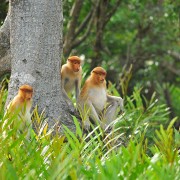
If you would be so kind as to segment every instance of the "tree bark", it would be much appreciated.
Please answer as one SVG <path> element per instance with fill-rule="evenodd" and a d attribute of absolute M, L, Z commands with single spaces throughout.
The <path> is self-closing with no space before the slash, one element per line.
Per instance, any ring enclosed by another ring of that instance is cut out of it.
<path fill-rule="evenodd" d="M 46 115 L 48 118 L 49 127 L 52 127 L 57 120 L 60 124 L 64 124 L 73 131 L 75 131 L 75 126 L 68 112 L 68 108 L 63 98 L 60 84 L 61 84 L 60 72 L 62 51 L 62 38 L 63 20 L 62 1 L 60 0 L 21 0 L 10 0 L 10 34 L 12 65 L 11 77 L 10 77 L 8 101 L 16 94 L 19 86 L 26 83 L 32 85 L 34 89 L 34 94 L 33 101 L 35 105 L 37 104 L 40 112 L 45 109 Z M 62 127 L 60 131 L 62 132 Z"/>
<path fill-rule="evenodd" d="M 6 18 L 3 24 L 3 25 L 0 30 L 0 77 L 7 73 L 10 73 L 11 69 L 11 64 L 10 47 L 10 22 L 9 13 L 8 13 Z"/>

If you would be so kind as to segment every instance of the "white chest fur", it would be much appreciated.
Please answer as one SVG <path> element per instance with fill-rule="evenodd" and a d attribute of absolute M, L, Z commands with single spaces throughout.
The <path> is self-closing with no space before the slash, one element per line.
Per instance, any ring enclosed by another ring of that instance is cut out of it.
<path fill-rule="evenodd" d="M 28 107 L 26 112 L 25 115 L 25 119 L 26 119 L 28 124 L 31 124 L 31 118 L 30 109 L 32 109 Z"/>
<path fill-rule="evenodd" d="M 89 101 L 90 99 L 92 103 L 93 102 L 94 107 L 95 105 L 96 110 L 101 111 L 102 111 L 106 103 L 107 99 L 106 90 L 103 88 L 93 88 L 88 92 L 89 96 Z"/>
<path fill-rule="evenodd" d="M 31 108 L 31 102 L 27 103 L 20 113 L 21 121 L 23 120 L 24 123 L 29 126 L 31 123 L 31 116 L 30 112 Z"/>

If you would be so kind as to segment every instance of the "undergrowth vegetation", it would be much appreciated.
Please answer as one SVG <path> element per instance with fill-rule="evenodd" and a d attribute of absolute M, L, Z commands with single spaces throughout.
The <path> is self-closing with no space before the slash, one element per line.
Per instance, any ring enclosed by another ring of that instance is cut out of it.
<path fill-rule="evenodd" d="M 125 107 L 125 111 L 117 116 L 119 117 L 114 121 L 111 131 L 102 131 L 99 127 L 95 127 L 92 132 L 84 134 L 77 119 L 73 117 L 76 128 L 76 133 L 72 132 L 64 125 L 64 135 L 61 136 L 56 133 L 52 136 L 52 130 L 48 130 L 48 124 L 43 114 L 38 114 L 37 107 L 34 109 L 32 119 L 34 126 L 31 132 L 31 140 L 26 139 L 24 134 L 18 132 L 18 124 L 13 129 L 9 129 L 7 125 L 16 120 L 16 116 L 11 117 L 7 115 L 4 117 L 4 108 L 7 92 L 4 88 L 1 88 L 0 95 L 0 179 L 123 179 L 170 179 L 176 180 L 180 179 L 180 154 L 179 150 L 180 144 L 180 133 L 172 127 L 176 120 L 175 118 L 169 122 L 168 114 L 169 112 L 165 105 L 159 104 L 154 93 L 149 101 L 141 95 L 141 88 L 136 87 L 131 97 L 126 96 Z M 119 94 L 112 85 L 109 89 L 115 96 Z M 7 124 L 3 123 L 8 120 Z"/>

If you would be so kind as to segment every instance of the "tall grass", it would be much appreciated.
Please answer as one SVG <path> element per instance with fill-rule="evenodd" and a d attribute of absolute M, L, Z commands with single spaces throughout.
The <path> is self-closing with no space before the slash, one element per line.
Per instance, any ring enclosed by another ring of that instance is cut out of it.
<path fill-rule="evenodd" d="M 57 134 L 52 136 L 52 131 L 48 129 L 48 124 L 43 114 L 38 114 L 37 106 L 33 112 L 34 131 L 32 128 L 31 140 L 26 139 L 24 133 L 18 133 L 18 125 L 9 130 L 8 125 L 4 126 L 5 120 L 9 123 L 16 121 L 17 116 L 9 117 L 4 117 L 4 105 L 7 94 L 6 90 L 2 88 L 0 92 L 0 179 L 144 179 L 180 179 L 180 157 L 178 152 L 180 145 L 180 135 L 178 131 L 174 130 L 173 125 L 176 119 L 172 120 L 168 125 L 168 110 L 166 106 L 159 104 L 154 93 L 150 101 L 147 101 L 141 94 L 141 89 L 135 88 L 132 96 L 126 98 L 125 112 L 120 114 L 116 120 L 111 132 L 105 132 L 96 126 L 91 133 L 84 134 L 78 121 L 74 118 L 74 122 L 76 126 L 76 133 L 73 133 L 64 125 L 65 135 L 61 136 Z M 111 90 L 117 93 L 115 89 L 111 86 Z M 6 132 L 7 136 L 3 136 L 4 132 Z"/>

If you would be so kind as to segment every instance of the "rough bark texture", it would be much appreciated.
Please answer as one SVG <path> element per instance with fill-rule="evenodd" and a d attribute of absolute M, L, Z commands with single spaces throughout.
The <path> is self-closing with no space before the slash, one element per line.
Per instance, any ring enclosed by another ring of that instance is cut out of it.
<path fill-rule="evenodd" d="M 26 83 L 32 85 L 35 93 L 33 98 L 34 104 L 38 105 L 40 112 L 44 109 L 49 120 L 48 121 L 51 128 L 57 120 L 61 123 L 67 125 L 70 129 L 74 131 L 75 127 L 72 119 L 67 111 L 68 107 L 63 98 L 60 83 L 60 66 L 62 51 L 62 33 L 63 25 L 62 2 L 61 0 L 35 0 L 10 0 L 10 41 L 12 62 L 12 68 L 9 86 L 9 90 L 8 101 L 16 94 L 19 86 Z"/>
<path fill-rule="evenodd" d="M 11 70 L 11 66 L 10 45 L 10 23 L 9 14 L 8 14 L 3 24 L 3 25 L 0 30 L 0 77 L 6 73 L 9 73 Z"/>

